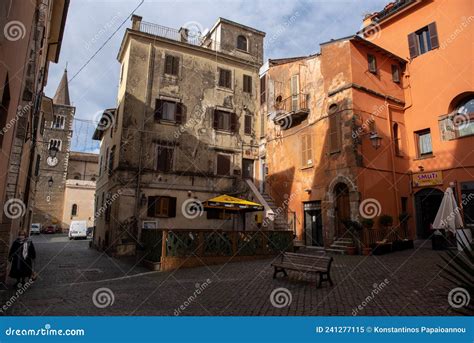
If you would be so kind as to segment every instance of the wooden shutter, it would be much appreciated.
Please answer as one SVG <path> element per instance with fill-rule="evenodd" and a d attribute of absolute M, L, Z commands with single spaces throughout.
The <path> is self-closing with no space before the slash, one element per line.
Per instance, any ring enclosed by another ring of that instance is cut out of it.
<path fill-rule="evenodd" d="M 165 57 L 165 73 L 168 74 L 173 74 L 173 56 L 167 55 Z"/>
<path fill-rule="evenodd" d="M 417 37 L 415 33 L 413 32 L 408 35 L 408 44 L 410 56 L 410 58 L 414 58 L 419 55 L 419 53 L 417 41 Z"/>
<path fill-rule="evenodd" d="M 178 75 L 179 73 L 179 57 L 173 56 L 172 59 L 172 75 Z"/>
<path fill-rule="evenodd" d="M 149 197 L 148 198 L 147 216 L 149 217 L 155 217 L 155 210 L 157 199 L 157 197 L 151 196 Z"/>
<path fill-rule="evenodd" d="M 231 122 L 230 129 L 231 132 L 236 132 L 237 130 L 237 117 L 236 113 L 230 113 L 231 118 L 230 119 Z"/>
<path fill-rule="evenodd" d="M 431 49 L 434 49 L 439 47 L 438 35 L 437 32 L 436 24 L 437 23 L 433 22 L 429 24 L 428 27 L 429 36 L 431 44 Z"/>
<path fill-rule="evenodd" d="M 307 165 L 311 165 L 313 164 L 312 155 L 312 136 L 313 135 L 310 134 L 306 135 L 306 146 L 307 150 L 306 155 L 306 163 Z"/>
<path fill-rule="evenodd" d="M 181 103 L 177 103 L 176 106 L 175 121 L 178 123 L 184 123 L 186 120 L 186 106 L 183 106 L 185 105 Z"/>
<path fill-rule="evenodd" d="M 301 162 L 302 166 L 306 166 L 307 162 L 306 151 L 306 135 L 302 135 L 301 145 L 301 153 L 302 151 Z"/>
<path fill-rule="evenodd" d="M 156 99 L 155 108 L 155 119 L 162 119 L 163 115 L 163 101 L 159 99 Z"/>
<path fill-rule="evenodd" d="M 330 152 L 336 152 L 340 151 L 340 120 L 339 113 L 335 113 L 329 116 L 329 134 Z"/>
<path fill-rule="evenodd" d="M 245 115 L 245 123 L 244 130 L 245 134 L 251 134 L 252 132 L 252 116 L 250 115 Z"/>
<path fill-rule="evenodd" d="M 176 217 L 176 202 L 178 200 L 174 197 L 168 197 L 168 217 Z"/>
<path fill-rule="evenodd" d="M 213 119 L 213 128 L 215 129 L 219 129 L 218 124 L 219 126 L 219 119 L 220 111 L 219 111 L 215 109 L 214 108 Z"/>
<path fill-rule="evenodd" d="M 261 104 L 265 103 L 266 99 L 266 77 L 265 75 L 260 78 L 260 102 Z"/>

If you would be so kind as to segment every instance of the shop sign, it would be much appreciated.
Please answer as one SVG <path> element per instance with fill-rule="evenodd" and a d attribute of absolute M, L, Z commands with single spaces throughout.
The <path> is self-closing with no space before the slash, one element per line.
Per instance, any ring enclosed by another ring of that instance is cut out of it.
<path fill-rule="evenodd" d="M 421 173 L 413 174 L 413 183 L 414 187 L 432 186 L 437 185 L 442 185 L 443 183 L 442 171 L 433 171 L 435 172 Z"/>

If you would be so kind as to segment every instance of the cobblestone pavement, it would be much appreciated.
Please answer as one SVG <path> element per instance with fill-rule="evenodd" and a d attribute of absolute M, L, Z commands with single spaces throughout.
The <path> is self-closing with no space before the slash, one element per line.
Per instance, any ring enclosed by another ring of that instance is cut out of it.
<path fill-rule="evenodd" d="M 34 237 L 38 254 L 37 268 L 41 276 L 27 291 L 12 301 L 15 289 L 0 290 L 0 306 L 5 303 L 9 309 L 4 313 L 11 315 L 252 315 L 353 315 L 354 309 L 361 305 L 356 315 L 453 315 L 447 300 L 447 295 L 451 287 L 440 277 L 438 264 L 442 264 L 439 253 L 432 250 L 430 242 L 419 241 L 415 249 L 379 256 L 344 256 L 336 255 L 331 274 L 335 283 L 334 287 L 324 284 L 321 289 L 316 288 L 314 277 L 290 272 L 288 278 L 272 278 L 271 259 L 177 270 L 173 272 L 151 272 L 136 264 L 133 259 L 118 260 L 89 248 L 89 241 L 69 241 L 63 235 Z M 286 288 L 291 296 L 291 304 L 281 308 L 274 307 L 269 297 L 275 288 Z"/>

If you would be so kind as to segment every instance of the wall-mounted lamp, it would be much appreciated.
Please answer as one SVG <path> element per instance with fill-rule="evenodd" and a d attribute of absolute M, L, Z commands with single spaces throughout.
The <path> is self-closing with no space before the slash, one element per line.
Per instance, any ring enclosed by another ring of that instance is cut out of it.
<path fill-rule="evenodd" d="M 369 138 L 371 142 L 373 147 L 377 150 L 380 147 L 382 138 L 378 135 L 378 133 L 374 131 L 375 132 L 370 132 L 370 134 Z"/>
<path fill-rule="evenodd" d="M 189 190 L 187 193 L 189 198 L 190 197 L 192 196 L 192 191 Z"/>

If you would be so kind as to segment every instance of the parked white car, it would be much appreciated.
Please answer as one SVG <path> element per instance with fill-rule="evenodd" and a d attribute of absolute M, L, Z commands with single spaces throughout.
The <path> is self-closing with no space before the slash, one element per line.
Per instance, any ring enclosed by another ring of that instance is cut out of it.
<path fill-rule="evenodd" d="M 82 238 L 87 238 L 87 221 L 71 221 L 71 224 L 70 224 L 68 236 L 71 241 L 71 239 Z"/>
<path fill-rule="evenodd" d="M 34 235 L 34 234 L 38 235 L 40 234 L 41 224 L 39 223 L 33 223 L 32 225 L 31 223 L 30 234 L 30 235 Z"/>

